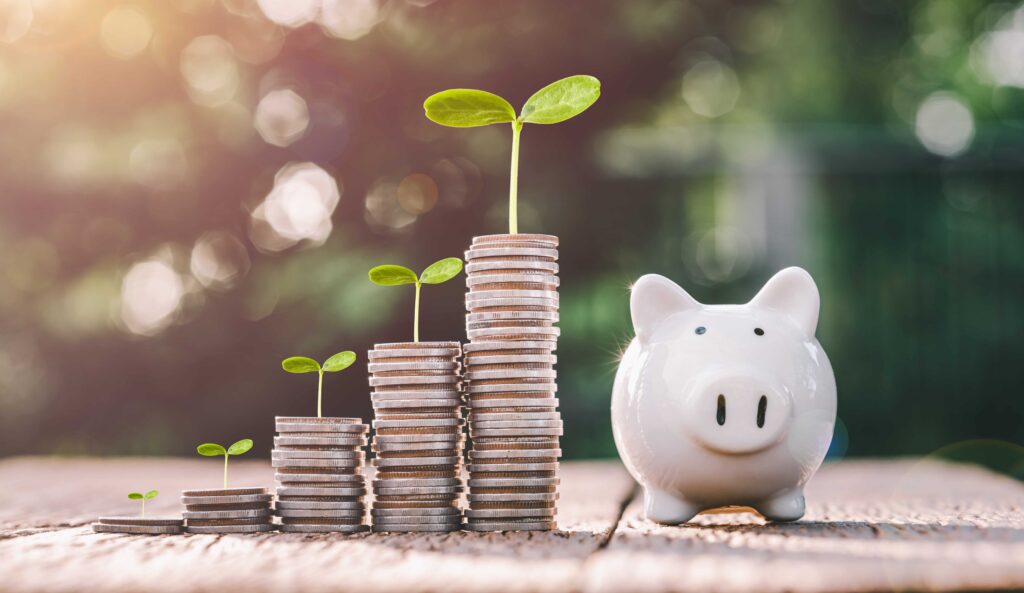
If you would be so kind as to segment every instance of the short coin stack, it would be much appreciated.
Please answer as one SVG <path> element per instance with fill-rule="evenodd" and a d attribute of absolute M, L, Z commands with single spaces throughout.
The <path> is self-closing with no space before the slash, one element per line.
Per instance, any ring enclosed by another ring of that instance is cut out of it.
<path fill-rule="evenodd" d="M 182 492 L 182 502 L 187 510 L 183 514 L 186 521 L 186 532 L 196 534 L 208 534 L 254 533 L 274 530 L 271 507 L 273 496 L 261 487 L 245 488 L 187 490 Z"/>
<path fill-rule="evenodd" d="M 367 531 L 365 502 L 366 486 L 363 470 L 369 427 L 358 418 L 290 417 L 277 417 L 272 462 L 278 484 L 276 514 L 281 520 L 281 532 L 304 533 L 322 533 L 329 532 L 354 533 Z"/>
<path fill-rule="evenodd" d="M 461 390 L 461 344 L 457 342 L 379 343 L 368 353 L 371 393 L 375 414 L 373 447 L 376 476 L 373 482 L 374 498 L 372 521 L 374 531 L 409 532 L 437 532 L 454 531 L 461 528 L 462 516 L 459 500 L 463 490 L 461 473 L 464 438 Z"/>
<path fill-rule="evenodd" d="M 99 533 L 113 533 L 145 535 L 178 534 L 184 532 L 183 519 L 177 518 L 116 517 L 100 517 L 98 522 L 92 524 L 93 531 Z"/>
<path fill-rule="evenodd" d="M 547 530 L 555 528 L 558 474 L 562 425 L 556 394 L 555 352 L 558 335 L 558 238 L 548 235 L 518 234 L 475 237 L 467 253 L 467 332 L 470 342 L 464 346 L 471 440 L 467 529 L 475 531 L 516 530 Z"/>

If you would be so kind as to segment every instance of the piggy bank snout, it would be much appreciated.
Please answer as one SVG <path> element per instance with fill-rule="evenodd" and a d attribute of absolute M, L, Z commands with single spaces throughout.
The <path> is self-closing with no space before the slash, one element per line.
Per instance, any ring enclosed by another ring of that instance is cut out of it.
<path fill-rule="evenodd" d="M 792 402 L 785 390 L 769 382 L 752 377 L 726 376 L 697 381 L 686 400 L 684 412 L 688 431 L 695 440 L 706 448 L 716 452 L 730 454 L 745 454 L 757 452 L 778 442 L 788 429 L 791 419 Z"/>

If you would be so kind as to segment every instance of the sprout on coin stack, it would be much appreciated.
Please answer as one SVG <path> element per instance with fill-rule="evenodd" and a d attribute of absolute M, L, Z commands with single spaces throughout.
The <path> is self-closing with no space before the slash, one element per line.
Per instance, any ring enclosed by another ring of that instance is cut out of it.
<path fill-rule="evenodd" d="M 356 360 L 355 352 L 345 351 L 331 356 L 322 365 L 308 357 L 292 357 L 282 361 L 282 368 L 289 373 L 318 373 L 317 417 L 277 417 L 272 463 L 276 470 L 278 500 L 276 514 L 281 519 L 280 531 L 296 533 L 354 533 L 368 531 L 364 501 L 366 490 L 363 468 L 369 427 L 358 418 L 322 417 L 322 385 L 324 372 L 338 372 L 351 366 Z"/>
<path fill-rule="evenodd" d="M 242 439 L 227 447 L 213 443 L 206 443 L 198 446 L 197 451 L 200 455 L 211 457 L 224 456 L 223 489 L 211 489 L 186 490 L 182 492 L 182 502 L 185 506 L 186 532 L 196 534 L 256 533 L 273 530 L 271 505 L 273 496 L 261 487 L 228 488 L 228 464 L 230 457 L 241 455 L 251 450 L 254 442 L 250 439 Z"/>
<path fill-rule="evenodd" d="M 440 284 L 461 273 L 463 263 L 457 258 L 447 258 L 431 265 L 418 276 L 411 270 L 398 266 L 379 266 L 369 272 L 370 280 L 378 285 L 389 286 L 413 284 L 416 289 L 414 316 L 413 342 L 376 344 L 368 354 L 371 392 L 375 415 L 374 460 L 376 475 L 373 484 L 375 498 L 371 514 L 374 531 L 396 532 L 453 531 L 461 529 L 462 517 L 459 501 L 462 492 L 461 463 L 464 442 L 460 374 L 461 346 L 459 342 L 420 342 L 418 325 L 420 287 L 424 284 Z"/>
<path fill-rule="evenodd" d="M 102 517 L 92 525 L 94 532 L 105 533 L 140 534 L 148 535 L 171 534 L 180 534 L 183 530 L 183 519 L 179 517 L 145 518 L 145 501 L 156 498 L 160 492 L 156 490 L 150 490 L 144 493 L 134 492 L 128 494 L 129 500 L 139 500 L 141 504 L 140 515 L 136 517 Z"/>
<path fill-rule="evenodd" d="M 558 335 L 558 238 L 550 235 L 519 234 L 517 214 L 518 156 L 520 135 L 525 123 L 552 124 L 572 118 L 590 107 L 600 96 L 600 82 L 591 76 L 573 76 L 552 83 L 529 98 L 517 116 L 511 105 L 499 96 L 480 90 L 454 89 L 435 94 L 423 104 L 428 119 L 450 127 L 470 127 L 509 122 L 513 128 L 509 204 L 509 234 L 476 236 L 466 254 L 467 289 L 467 332 L 470 342 L 464 346 L 471 437 L 467 529 L 478 531 L 554 529 L 556 525 L 559 443 L 562 427 L 556 394 L 555 352 Z"/>

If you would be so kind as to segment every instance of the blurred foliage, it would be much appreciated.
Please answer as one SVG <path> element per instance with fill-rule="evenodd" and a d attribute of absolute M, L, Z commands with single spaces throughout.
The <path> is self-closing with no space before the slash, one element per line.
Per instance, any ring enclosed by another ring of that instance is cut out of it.
<path fill-rule="evenodd" d="M 411 295 L 374 287 L 365 272 L 379 261 L 405 262 L 417 269 L 466 247 L 473 235 L 504 231 L 509 134 L 505 129 L 448 130 L 427 122 L 420 105 L 429 94 L 452 86 L 489 89 L 520 105 L 540 84 L 579 72 L 602 80 L 603 98 L 583 116 L 560 126 L 536 126 L 523 133 L 520 169 L 520 229 L 561 236 L 562 326 L 558 365 L 567 457 L 613 456 L 608 406 L 618 353 L 631 336 L 627 306 L 629 282 L 647 271 L 670 275 L 705 302 L 745 302 L 778 267 L 802 264 L 817 278 L 824 299 L 819 334 L 836 370 L 847 455 L 943 453 L 966 439 L 1024 442 L 1024 401 L 1017 395 L 1024 288 L 1024 59 L 1024 7 L 976 0 L 734 1 L 718 0 L 597 0 L 494 2 L 407 0 L 138 0 L 132 3 L 10 0 L 0 12 L 0 154 L 4 162 L 0 214 L 0 453 L 188 453 L 194 442 L 253 434 L 260 453 L 270 450 L 273 415 L 311 415 L 309 392 L 284 375 L 277 362 L 294 351 L 321 357 L 345 348 L 361 354 L 352 371 L 325 379 L 324 414 L 371 416 L 363 355 L 373 342 L 407 341 Z M 423 340 L 464 339 L 462 287 L 453 282 L 424 294 Z"/>

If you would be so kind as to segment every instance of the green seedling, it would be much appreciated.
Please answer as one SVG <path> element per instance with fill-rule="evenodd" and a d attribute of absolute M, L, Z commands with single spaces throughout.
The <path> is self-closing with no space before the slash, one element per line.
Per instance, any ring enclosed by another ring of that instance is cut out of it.
<path fill-rule="evenodd" d="M 452 89 L 436 93 L 425 100 L 424 107 L 426 116 L 436 123 L 451 127 L 473 127 L 510 122 L 512 128 L 512 139 L 509 205 L 509 234 L 518 233 L 517 204 L 519 137 L 524 124 L 553 124 L 567 120 L 581 113 L 591 106 L 600 97 L 600 82 L 594 76 L 576 75 L 555 82 L 534 93 L 525 103 L 517 116 L 511 104 L 500 96 L 481 90 L 463 89 Z"/>
<path fill-rule="evenodd" d="M 291 357 L 282 361 L 282 369 L 288 372 L 297 374 L 315 372 L 319 373 L 317 401 L 317 417 L 322 417 L 322 392 L 323 376 L 325 372 L 339 372 L 351 366 L 356 361 L 356 354 L 351 351 L 344 351 L 333 355 L 321 365 L 317 361 L 307 357 Z"/>
<path fill-rule="evenodd" d="M 243 439 L 234 443 L 226 449 L 222 445 L 211 443 L 202 444 L 197 447 L 197 451 L 200 455 L 212 457 L 224 455 L 224 469 L 223 488 L 228 489 L 228 461 L 230 456 L 235 456 L 243 454 L 249 451 L 253 445 L 252 439 Z"/>
<path fill-rule="evenodd" d="M 414 342 L 419 342 L 419 315 L 421 284 L 440 284 L 453 278 L 461 272 L 463 265 L 461 259 L 453 257 L 435 262 L 426 268 L 419 276 L 410 269 L 396 265 L 381 265 L 369 270 L 369 278 L 373 283 L 383 286 L 394 286 L 408 284 L 415 284 L 414 323 Z"/>
<path fill-rule="evenodd" d="M 128 493 L 128 498 L 131 500 L 137 500 L 141 501 L 141 510 L 140 517 L 145 517 L 145 501 L 157 497 L 159 493 L 157 490 L 150 490 L 144 494 L 137 492 Z"/>

